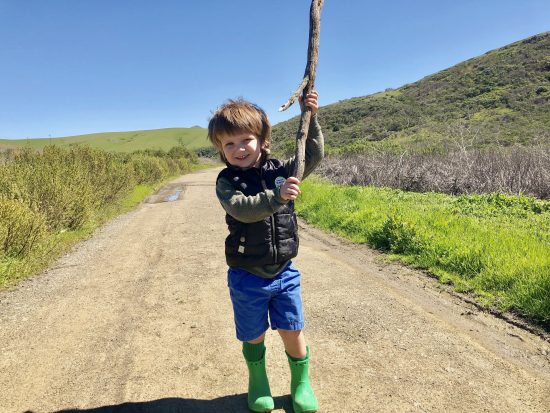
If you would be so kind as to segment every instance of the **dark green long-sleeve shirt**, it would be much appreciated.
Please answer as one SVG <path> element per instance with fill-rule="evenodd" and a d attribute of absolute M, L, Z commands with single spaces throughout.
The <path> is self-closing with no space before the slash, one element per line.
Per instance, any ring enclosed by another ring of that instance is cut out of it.
<path fill-rule="evenodd" d="M 244 223 L 256 222 L 262 220 L 278 211 L 280 207 L 289 202 L 280 197 L 279 188 L 273 190 L 267 189 L 253 196 L 245 196 L 242 192 L 235 188 L 231 182 L 224 178 L 220 178 L 217 183 L 216 188 L 216 194 L 222 206 L 226 212 L 234 218 Z M 319 122 L 317 116 L 313 116 L 311 121 L 306 143 L 305 158 L 305 166 L 303 180 L 314 170 L 324 156 L 324 140 Z M 288 262 L 273 264 L 257 267 L 248 267 L 243 269 L 256 275 L 265 278 L 272 278 L 278 275 L 281 270 L 285 268 Z M 296 163 L 295 156 L 282 162 L 288 176 L 293 171 Z"/>

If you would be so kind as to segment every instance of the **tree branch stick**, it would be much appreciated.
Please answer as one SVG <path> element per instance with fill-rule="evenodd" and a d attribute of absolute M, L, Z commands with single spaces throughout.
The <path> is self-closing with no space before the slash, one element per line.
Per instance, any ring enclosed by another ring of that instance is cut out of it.
<path fill-rule="evenodd" d="M 288 101 L 279 108 L 278 111 L 280 112 L 284 111 L 289 108 L 303 91 L 306 86 L 308 81 L 309 81 L 309 76 L 306 76 L 298 87 L 296 91 L 292 94 Z"/>
<path fill-rule="evenodd" d="M 309 79 L 306 85 L 303 89 L 302 94 L 304 101 L 307 94 L 311 92 L 314 88 L 316 72 L 316 68 L 318 60 L 318 53 L 320 33 L 320 15 L 324 0 L 312 0 L 310 11 L 309 41 L 308 48 L 307 64 L 304 75 L 304 79 Z M 300 180 L 302 179 L 305 167 L 305 148 L 311 117 L 311 109 L 304 105 L 302 111 L 298 130 L 296 140 L 295 170 L 293 175 Z"/>

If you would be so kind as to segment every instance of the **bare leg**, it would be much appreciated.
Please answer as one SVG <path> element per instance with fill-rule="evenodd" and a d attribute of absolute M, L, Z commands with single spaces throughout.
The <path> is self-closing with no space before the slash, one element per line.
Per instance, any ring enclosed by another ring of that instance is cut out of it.
<path fill-rule="evenodd" d="M 302 330 L 289 330 L 277 329 L 283 341 L 285 348 L 286 352 L 293 358 L 303 358 L 307 355 L 305 338 Z"/>
<path fill-rule="evenodd" d="M 258 344 L 265 340 L 265 333 L 266 335 L 265 331 L 262 335 L 255 339 L 250 341 L 248 341 L 248 343 L 253 344 Z"/>

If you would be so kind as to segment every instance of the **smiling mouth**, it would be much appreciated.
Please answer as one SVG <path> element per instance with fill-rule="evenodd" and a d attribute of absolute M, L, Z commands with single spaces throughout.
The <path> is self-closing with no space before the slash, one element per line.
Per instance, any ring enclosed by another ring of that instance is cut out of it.
<path fill-rule="evenodd" d="M 247 154 L 245 155 L 244 155 L 240 157 L 234 157 L 239 160 L 243 160 L 248 157 L 248 154 Z"/>

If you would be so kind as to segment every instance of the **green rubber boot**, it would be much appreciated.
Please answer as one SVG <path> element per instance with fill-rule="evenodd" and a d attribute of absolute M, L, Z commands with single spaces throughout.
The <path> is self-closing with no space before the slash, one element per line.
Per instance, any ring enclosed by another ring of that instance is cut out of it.
<path fill-rule="evenodd" d="M 271 412 L 274 408 L 274 401 L 271 395 L 270 389 L 265 366 L 265 348 L 264 346 L 261 358 L 256 361 L 250 361 L 245 358 L 248 368 L 249 374 L 248 395 L 247 400 L 249 409 L 255 412 Z"/>
<path fill-rule="evenodd" d="M 293 408 L 295 413 L 312 413 L 318 411 L 318 402 L 310 385 L 308 376 L 309 362 L 309 346 L 306 346 L 307 353 L 305 358 L 297 360 L 287 354 L 291 372 L 291 395 L 293 403 Z"/>

